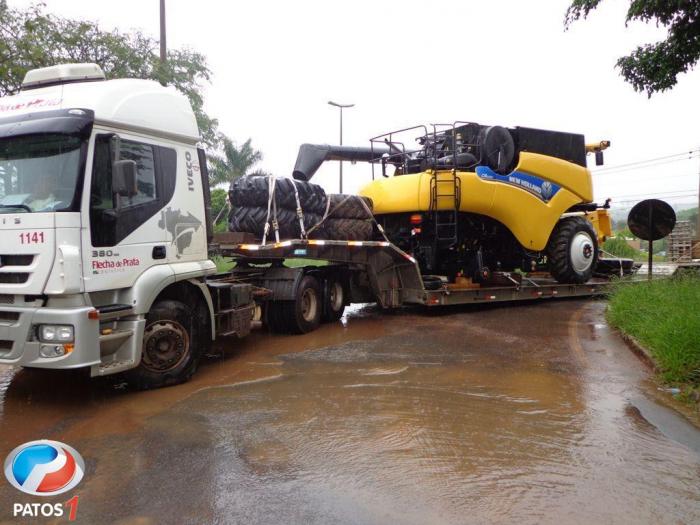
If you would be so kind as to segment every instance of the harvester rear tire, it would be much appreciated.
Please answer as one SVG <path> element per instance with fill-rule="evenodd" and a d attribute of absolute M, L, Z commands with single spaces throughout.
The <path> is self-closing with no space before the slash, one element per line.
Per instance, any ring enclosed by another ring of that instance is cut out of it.
<path fill-rule="evenodd" d="M 325 230 L 329 238 L 335 240 L 347 240 L 364 241 L 371 240 L 373 231 L 372 223 L 368 220 L 350 219 L 337 219 L 329 218 L 324 222 Z"/>
<path fill-rule="evenodd" d="M 581 284 L 590 280 L 596 267 L 599 253 L 597 242 L 597 235 L 591 223 L 583 217 L 569 217 L 559 221 L 551 234 L 547 249 L 547 253 L 550 273 L 558 282 L 568 284 Z"/>
<path fill-rule="evenodd" d="M 229 197 L 233 206 L 248 207 L 267 207 L 269 195 L 269 178 L 261 176 L 245 176 L 234 179 L 229 191 Z M 326 194 L 321 186 L 302 181 L 296 181 L 296 188 L 299 195 L 299 201 L 303 211 L 320 215 L 325 212 L 326 204 Z M 294 211 L 297 206 L 293 180 L 288 178 L 277 178 L 275 184 L 275 199 L 278 208 Z"/>
<path fill-rule="evenodd" d="M 373 204 L 370 198 L 353 195 L 337 194 L 329 194 L 328 197 L 330 199 L 329 218 L 338 219 L 366 219 L 371 218 L 371 213 L 368 213 L 367 209 L 372 210 Z M 366 209 L 362 201 L 367 205 Z"/>
<path fill-rule="evenodd" d="M 263 236 L 265 222 L 267 218 L 267 207 L 250 207 L 242 206 L 240 207 L 234 207 L 229 214 L 229 231 L 250 233 L 259 238 Z M 300 237 L 301 231 L 296 213 L 293 211 L 285 209 L 277 209 L 277 219 L 281 238 L 296 238 Z M 319 215 L 308 213 L 304 213 L 304 226 L 307 231 L 322 219 Z M 271 226 L 268 235 L 269 240 L 274 238 L 274 232 Z"/>

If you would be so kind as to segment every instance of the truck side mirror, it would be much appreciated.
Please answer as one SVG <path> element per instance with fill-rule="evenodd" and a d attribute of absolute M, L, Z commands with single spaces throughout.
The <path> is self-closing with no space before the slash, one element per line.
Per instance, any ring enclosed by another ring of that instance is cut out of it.
<path fill-rule="evenodd" d="M 132 197 L 138 193 L 136 181 L 136 162 L 132 160 L 119 160 L 112 163 L 112 189 L 113 193 L 121 197 Z"/>
<path fill-rule="evenodd" d="M 596 150 L 595 153 L 595 160 L 596 166 L 600 166 L 604 165 L 604 154 L 602 150 Z"/>

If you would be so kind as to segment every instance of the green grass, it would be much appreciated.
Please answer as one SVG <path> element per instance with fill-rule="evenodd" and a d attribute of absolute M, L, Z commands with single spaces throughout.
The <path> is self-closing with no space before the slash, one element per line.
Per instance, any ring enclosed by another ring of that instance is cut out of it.
<path fill-rule="evenodd" d="M 615 288 L 611 295 L 608 317 L 610 323 L 634 338 L 650 351 L 658 366 L 662 377 L 666 382 L 675 384 L 686 383 L 700 386 L 700 275 L 686 275 L 678 277 L 628 285 L 622 284 Z"/>
<path fill-rule="evenodd" d="M 291 268 L 306 266 L 324 266 L 328 264 L 328 261 L 311 259 L 297 258 L 292 258 L 284 260 L 284 265 Z M 220 273 L 226 272 L 230 270 L 235 266 L 235 262 L 231 259 L 216 255 L 210 259 L 216 264 L 217 270 Z"/>
<path fill-rule="evenodd" d="M 328 264 L 328 261 L 322 260 L 311 259 L 297 258 L 292 258 L 288 259 L 285 259 L 284 265 L 288 267 L 293 268 L 307 266 L 324 266 Z"/>
<path fill-rule="evenodd" d="M 226 272 L 230 270 L 235 266 L 235 262 L 230 258 L 223 257 L 219 255 L 216 255 L 210 258 L 215 263 L 217 268 L 217 272 L 221 273 Z"/>

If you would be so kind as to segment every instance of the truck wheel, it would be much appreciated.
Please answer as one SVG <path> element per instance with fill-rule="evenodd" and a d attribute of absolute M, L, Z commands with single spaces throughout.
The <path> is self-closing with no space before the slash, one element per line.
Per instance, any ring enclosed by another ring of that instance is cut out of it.
<path fill-rule="evenodd" d="M 314 331 L 319 325 L 321 320 L 322 306 L 319 282 L 312 276 L 307 275 L 302 278 L 297 288 L 294 301 L 270 301 L 266 307 L 266 322 L 271 331 L 278 333 L 291 333 L 302 334 Z"/>
<path fill-rule="evenodd" d="M 591 223 L 583 217 L 569 217 L 559 221 L 552 232 L 547 249 L 550 273 L 558 282 L 579 284 L 584 283 L 592 277 L 598 258 L 597 235 Z"/>
<path fill-rule="evenodd" d="M 146 317 L 146 325 L 143 338 L 142 358 L 138 367 L 125 373 L 127 380 L 140 389 L 147 389 L 182 383 L 190 379 L 197 367 L 200 355 L 200 345 L 194 323 L 195 315 L 189 307 L 179 301 L 171 300 L 163 300 L 154 304 Z"/>
<path fill-rule="evenodd" d="M 345 294 L 343 284 L 337 279 L 329 279 L 327 293 L 324 298 L 324 307 L 322 317 L 323 322 L 334 322 L 339 320 L 343 315 L 345 307 Z"/>

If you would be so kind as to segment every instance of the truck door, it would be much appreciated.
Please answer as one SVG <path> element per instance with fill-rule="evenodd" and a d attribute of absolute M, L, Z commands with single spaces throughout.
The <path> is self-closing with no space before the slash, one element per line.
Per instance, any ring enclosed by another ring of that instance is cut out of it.
<path fill-rule="evenodd" d="M 83 244 L 86 292 L 129 287 L 134 283 L 138 276 L 151 266 L 167 263 L 167 235 L 160 212 L 174 194 L 177 155 L 174 149 L 159 145 L 139 137 L 105 132 L 95 137 L 89 201 L 89 231 L 84 231 Z M 128 196 L 118 195 L 113 190 L 113 163 L 120 160 L 135 161 L 135 191 Z"/>

